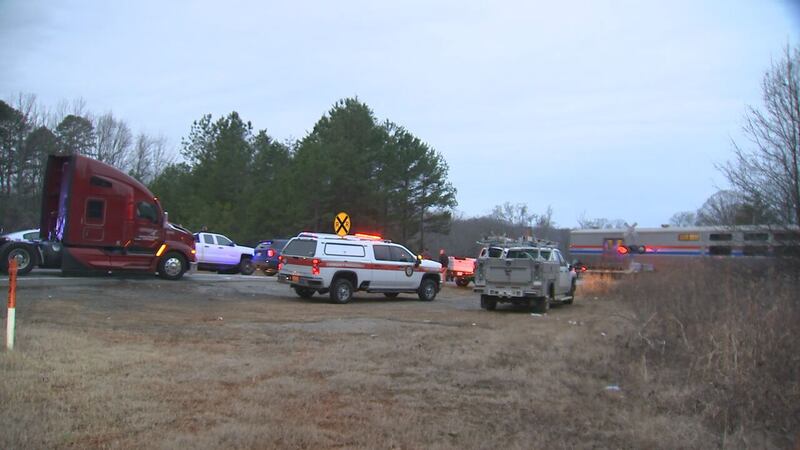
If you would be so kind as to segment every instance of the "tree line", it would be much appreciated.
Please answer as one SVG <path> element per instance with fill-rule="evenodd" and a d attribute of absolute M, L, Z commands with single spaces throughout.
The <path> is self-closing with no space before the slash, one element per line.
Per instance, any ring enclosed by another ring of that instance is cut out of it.
<path fill-rule="evenodd" d="M 171 219 L 195 230 L 204 227 L 222 232 L 244 242 L 252 243 L 262 239 L 294 235 L 300 231 L 333 232 L 334 218 L 339 212 L 347 212 L 352 220 L 351 233 L 358 232 L 376 234 L 417 247 L 424 246 L 426 233 L 447 232 L 456 202 L 456 190 L 448 180 L 448 166 L 442 155 L 404 128 L 390 121 L 379 121 L 367 105 L 354 97 L 337 101 L 317 122 L 306 136 L 296 141 L 278 141 L 264 130 L 257 131 L 235 111 L 215 120 L 208 114 L 193 123 L 189 134 L 182 142 L 183 162 L 171 165 L 150 185 L 170 214 Z"/>
<path fill-rule="evenodd" d="M 142 132 L 135 135 L 125 121 L 114 116 L 111 111 L 97 116 L 88 111 L 83 100 L 76 100 L 71 103 L 63 102 L 51 110 L 38 103 L 34 95 L 20 95 L 10 103 L 0 100 L 0 229 L 11 231 L 25 227 L 35 227 L 39 222 L 41 192 L 47 156 L 51 154 L 65 155 L 74 154 L 83 154 L 117 167 L 145 183 L 152 182 L 160 173 L 160 168 L 173 160 L 163 137 L 154 137 Z"/>

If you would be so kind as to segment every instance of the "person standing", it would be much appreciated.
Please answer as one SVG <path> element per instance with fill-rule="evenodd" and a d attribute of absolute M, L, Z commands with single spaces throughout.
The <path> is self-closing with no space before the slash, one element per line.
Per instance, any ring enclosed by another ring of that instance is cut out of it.
<path fill-rule="evenodd" d="M 449 258 L 446 253 L 444 249 L 442 248 L 439 253 L 439 261 L 442 266 L 442 279 L 445 281 L 450 281 L 450 275 L 448 271 Z"/>

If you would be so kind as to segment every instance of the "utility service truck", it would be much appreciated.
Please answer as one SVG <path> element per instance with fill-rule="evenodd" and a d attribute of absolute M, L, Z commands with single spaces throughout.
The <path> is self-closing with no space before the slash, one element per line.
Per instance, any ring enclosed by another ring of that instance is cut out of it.
<path fill-rule="evenodd" d="M 504 238 L 497 238 L 479 242 L 483 247 L 477 259 L 474 282 L 474 292 L 479 293 L 482 308 L 490 311 L 495 309 L 498 303 L 509 303 L 526 306 L 536 313 L 546 313 L 552 303 L 572 304 L 576 288 L 576 274 L 553 243 L 539 240 L 512 240 Z"/>

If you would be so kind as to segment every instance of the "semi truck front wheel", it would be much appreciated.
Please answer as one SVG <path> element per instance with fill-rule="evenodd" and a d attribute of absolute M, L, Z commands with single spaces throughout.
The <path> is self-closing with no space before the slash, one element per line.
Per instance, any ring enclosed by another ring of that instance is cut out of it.
<path fill-rule="evenodd" d="M 185 258 L 180 253 L 174 252 L 169 252 L 160 260 L 158 268 L 159 275 L 163 278 L 170 280 L 177 280 L 181 278 L 187 269 L 187 264 Z"/>

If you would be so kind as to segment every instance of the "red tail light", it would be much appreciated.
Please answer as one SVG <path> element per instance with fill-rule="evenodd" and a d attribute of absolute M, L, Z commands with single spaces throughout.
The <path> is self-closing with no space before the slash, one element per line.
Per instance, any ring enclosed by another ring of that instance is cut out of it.
<path fill-rule="evenodd" d="M 267 251 L 267 255 L 270 259 L 271 258 L 275 256 L 275 252 L 274 249 L 268 249 Z"/>
<path fill-rule="evenodd" d="M 320 260 L 315 258 L 315 259 L 312 260 L 312 275 L 318 275 L 320 274 L 319 263 L 320 265 Z"/>
<path fill-rule="evenodd" d="M 279 258 L 278 269 L 279 271 L 282 270 L 283 267 L 286 262 L 286 258 L 285 257 L 281 257 Z"/>

